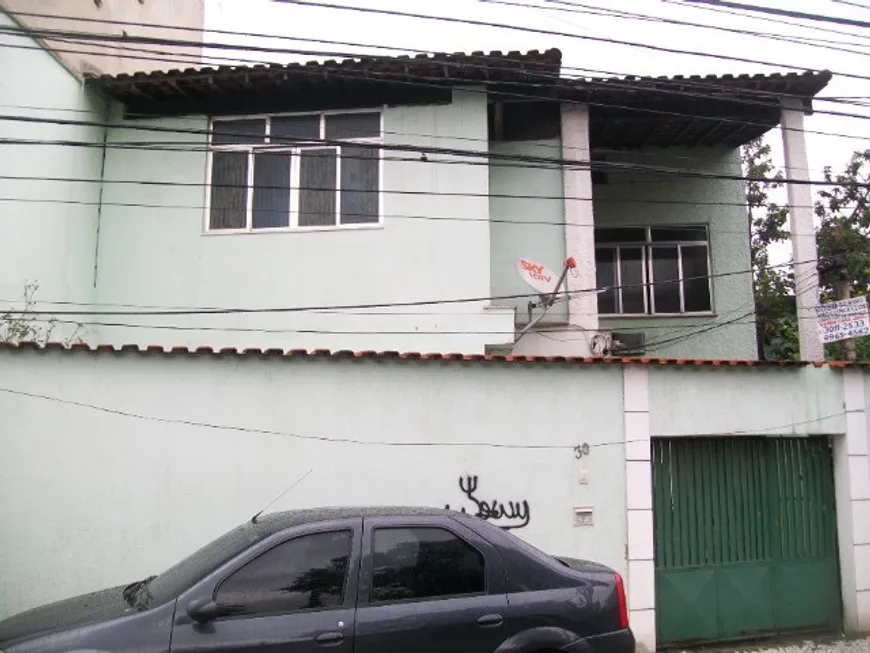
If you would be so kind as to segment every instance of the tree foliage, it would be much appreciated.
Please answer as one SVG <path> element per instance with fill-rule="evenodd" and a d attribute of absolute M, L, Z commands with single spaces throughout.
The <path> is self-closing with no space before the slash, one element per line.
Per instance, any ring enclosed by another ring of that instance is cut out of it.
<path fill-rule="evenodd" d="M 770 261 L 770 247 L 789 238 L 787 226 L 787 209 L 771 199 L 770 193 L 783 186 L 782 182 L 764 183 L 749 180 L 747 184 L 748 217 L 751 237 L 751 251 L 757 319 L 757 336 L 759 356 L 766 359 L 795 359 L 799 358 L 798 329 L 794 292 L 794 278 L 789 266 L 773 266 Z M 870 190 L 857 184 L 870 183 L 870 149 L 854 153 L 842 172 L 835 174 L 830 166 L 824 169 L 824 178 L 835 184 L 817 192 L 816 203 L 818 257 L 821 262 L 830 261 L 842 250 L 845 254 L 846 274 L 853 296 L 870 295 Z M 747 177 L 784 178 L 772 161 L 770 147 L 760 138 L 747 144 L 742 151 L 743 170 Z M 835 300 L 834 283 L 837 272 L 830 265 L 820 273 L 820 301 Z M 870 360 L 870 337 L 856 340 L 859 360 Z M 841 342 L 828 346 L 827 356 L 838 359 L 842 353 Z"/>
<path fill-rule="evenodd" d="M 742 150 L 742 161 L 744 173 L 750 179 L 746 185 L 751 258 L 756 309 L 756 333 L 759 357 L 765 359 L 788 359 L 797 358 L 797 325 L 794 296 L 794 279 L 790 268 L 771 264 L 770 257 L 770 246 L 790 238 L 786 225 L 788 215 L 787 208 L 779 205 L 770 198 L 770 192 L 783 186 L 783 182 L 763 183 L 751 179 L 764 177 L 782 180 L 784 174 L 774 166 L 770 146 L 760 138 L 749 142 Z"/>
<path fill-rule="evenodd" d="M 0 342 L 8 342 L 12 343 L 31 342 L 41 345 L 51 342 L 58 325 L 57 318 L 44 316 L 40 313 L 35 313 L 36 301 L 35 297 L 39 287 L 38 282 L 32 281 L 25 284 L 22 300 L 22 308 L 8 311 L 0 315 Z M 73 332 L 63 339 L 61 343 L 67 346 L 82 342 L 81 335 L 84 325 L 76 323 Z"/>

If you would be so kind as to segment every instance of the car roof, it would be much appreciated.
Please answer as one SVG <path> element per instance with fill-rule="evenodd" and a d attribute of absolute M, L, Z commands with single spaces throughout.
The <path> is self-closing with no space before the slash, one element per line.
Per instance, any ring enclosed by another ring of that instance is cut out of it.
<path fill-rule="evenodd" d="M 269 534 L 292 527 L 317 522 L 359 517 L 414 516 L 445 516 L 453 513 L 448 510 L 428 507 L 390 506 L 349 506 L 345 507 L 329 507 L 291 510 L 265 514 L 257 517 L 255 524 L 257 528 L 265 534 Z"/>

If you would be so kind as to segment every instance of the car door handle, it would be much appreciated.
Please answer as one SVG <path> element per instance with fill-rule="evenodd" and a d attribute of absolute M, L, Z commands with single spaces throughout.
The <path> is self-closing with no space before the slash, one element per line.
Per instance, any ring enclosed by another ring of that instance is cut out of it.
<path fill-rule="evenodd" d="M 326 632 L 319 635 L 315 638 L 315 643 L 325 646 L 334 646 L 342 643 L 345 637 L 343 633 L 339 632 Z"/>
<path fill-rule="evenodd" d="M 495 613 L 484 615 L 477 619 L 478 626 L 487 627 L 495 627 L 501 625 L 503 622 L 503 618 L 501 614 Z"/>

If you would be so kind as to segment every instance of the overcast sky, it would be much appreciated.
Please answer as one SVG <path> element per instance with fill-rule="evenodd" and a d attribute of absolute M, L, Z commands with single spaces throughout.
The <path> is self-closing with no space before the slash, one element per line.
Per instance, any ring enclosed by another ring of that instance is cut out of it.
<path fill-rule="evenodd" d="M 411 51 L 540 50 L 555 47 L 562 51 L 565 75 L 600 75 L 599 70 L 626 75 L 725 74 L 785 72 L 809 68 L 870 75 L 870 29 L 815 22 L 810 28 L 790 26 L 773 21 L 796 22 L 769 16 L 743 18 L 700 5 L 690 6 L 667 0 L 514 0 L 326 0 L 332 4 L 353 7 L 368 7 L 507 24 L 569 33 L 577 37 L 557 36 L 510 29 L 476 26 L 297 5 L 271 0 L 206 0 L 206 29 L 276 35 L 305 39 L 325 39 L 370 45 L 366 48 L 241 36 L 209 35 L 208 40 L 282 48 L 377 53 L 375 46 L 388 46 Z M 825 164 L 841 169 L 853 150 L 870 148 L 869 121 L 818 114 L 807 119 L 807 130 L 848 134 L 861 138 L 844 138 L 808 133 L 811 176 L 818 179 Z M 587 8 L 594 6 L 768 34 L 839 42 L 820 47 L 705 29 L 589 14 Z M 870 115 L 870 81 L 836 77 L 822 93 L 823 97 L 862 96 L 867 107 L 817 101 L 816 109 Z M 870 20 L 870 11 L 831 0 L 760 0 L 755 4 Z M 721 55 L 770 61 L 780 65 L 769 67 L 707 57 L 663 53 L 632 47 L 590 41 L 581 37 L 604 37 Z M 319 57 L 254 52 L 238 57 L 271 61 L 308 60 Z M 778 163 L 782 160 L 779 133 L 770 134 Z"/>

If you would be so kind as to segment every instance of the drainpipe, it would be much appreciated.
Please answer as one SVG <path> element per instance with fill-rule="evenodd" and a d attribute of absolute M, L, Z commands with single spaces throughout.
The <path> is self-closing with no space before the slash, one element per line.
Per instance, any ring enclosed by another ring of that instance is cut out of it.
<path fill-rule="evenodd" d="M 105 125 L 103 128 L 103 135 L 101 165 L 100 170 L 100 181 L 98 195 L 94 258 L 93 275 L 93 287 L 97 288 L 98 275 L 99 251 L 104 188 L 105 184 L 105 171 L 107 147 L 107 140 L 110 110 L 111 106 L 107 100 L 106 109 Z"/>

